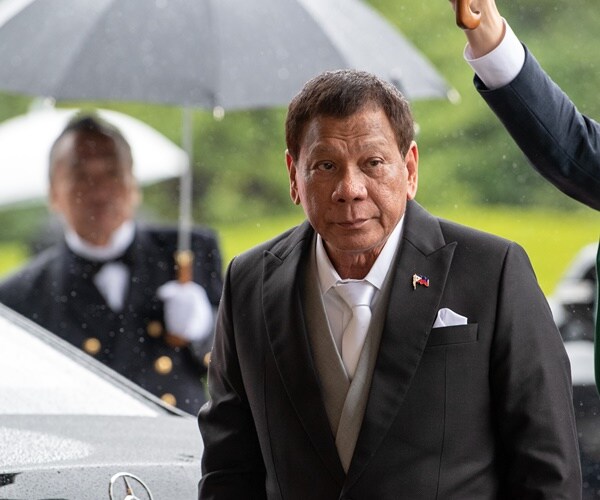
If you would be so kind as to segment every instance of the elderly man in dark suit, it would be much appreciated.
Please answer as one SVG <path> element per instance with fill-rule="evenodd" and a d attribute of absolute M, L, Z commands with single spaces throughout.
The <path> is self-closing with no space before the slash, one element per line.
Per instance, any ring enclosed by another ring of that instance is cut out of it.
<path fill-rule="evenodd" d="M 286 123 L 287 162 L 292 200 L 304 208 L 308 221 L 232 260 L 226 277 L 209 372 L 210 402 L 200 410 L 199 423 L 205 445 L 200 499 L 262 498 L 277 499 L 486 499 L 581 498 L 581 483 L 568 358 L 525 253 L 517 244 L 434 217 L 417 204 L 418 155 L 409 105 L 395 88 L 365 72 L 338 71 L 316 76 L 291 102 Z"/>
<path fill-rule="evenodd" d="M 142 227 L 133 221 L 140 194 L 133 174 L 131 149 L 125 139 L 115 127 L 92 115 L 76 117 L 55 141 L 50 154 L 50 200 L 52 207 L 64 221 L 65 237 L 59 244 L 43 252 L 0 285 L 0 301 L 73 344 L 169 403 L 195 414 L 205 401 L 203 378 L 207 370 L 202 358 L 210 349 L 214 327 L 214 316 L 221 292 L 221 258 L 215 237 L 210 230 L 196 229 L 191 239 L 194 256 L 194 281 L 179 284 L 176 280 L 173 259 L 177 246 L 177 234 L 174 229 Z"/>

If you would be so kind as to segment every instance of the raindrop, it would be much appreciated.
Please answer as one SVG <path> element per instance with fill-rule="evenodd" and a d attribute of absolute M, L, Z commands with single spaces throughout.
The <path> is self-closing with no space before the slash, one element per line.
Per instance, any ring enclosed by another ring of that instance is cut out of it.
<path fill-rule="evenodd" d="M 290 74 L 288 69 L 286 68 L 280 68 L 277 73 L 280 80 L 286 80 L 289 78 Z"/>
<path fill-rule="evenodd" d="M 462 98 L 460 94 L 457 89 L 451 88 L 453 89 L 448 90 L 447 95 L 448 100 L 453 104 L 458 104 L 461 102 Z"/>
<path fill-rule="evenodd" d="M 221 121 L 224 119 L 225 115 L 225 111 L 223 107 L 219 106 L 215 106 L 213 109 L 213 116 L 216 121 Z"/>

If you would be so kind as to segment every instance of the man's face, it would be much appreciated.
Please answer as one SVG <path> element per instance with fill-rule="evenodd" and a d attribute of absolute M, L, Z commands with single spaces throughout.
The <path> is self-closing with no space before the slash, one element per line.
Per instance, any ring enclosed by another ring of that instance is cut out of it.
<path fill-rule="evenodd" d="M 349 117 L 341 119 L 324 116 L 316 118 L 307 125 L 297 161 L 286 155 L 290 181 L 290 194 L 295 204 L 301 204 L 310 223 L 323 238 L 328 253 L 335 266 L 341 260 L 364 258 L 372 264 L 405 211 L 407 200 L 414 198 L 417 189 L 418 155 L 417 145 L 413 142 L 405 155 L 401 154 L 388 118 L 380 108 L 368 106 Z"/>
<path fill-rule="evenodd" d="M 65 136 L 56 147 L 54 157 L 54 175 L 51 181 L 50 192 L 50 200 L 53 209 L 62 215 L 71 228 L 82 238 L 92 244 L 102 246 L 107 244 L 113 232 L 124 222 L 132 218 L 139 199 L 139 192 L 132 174 L 126 152 L 110 138 L 96 133 L 74 132 Z"/>

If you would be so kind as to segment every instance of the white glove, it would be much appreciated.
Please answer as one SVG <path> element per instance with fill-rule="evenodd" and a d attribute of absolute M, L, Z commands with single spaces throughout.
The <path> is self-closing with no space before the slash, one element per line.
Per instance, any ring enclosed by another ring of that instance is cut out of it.
<path fill-rule="evenodd" d="M 169 281 L 157 289 L 157 295 L 164 303 L 164 313 L 165 325 L 168 332 L 189 341 L 197 341 L 205 339 L 211 333 L 213 324 L 213 313 L 212 306 L 203 287 L 194 282 L 181 283 L 177 281 Z"/>

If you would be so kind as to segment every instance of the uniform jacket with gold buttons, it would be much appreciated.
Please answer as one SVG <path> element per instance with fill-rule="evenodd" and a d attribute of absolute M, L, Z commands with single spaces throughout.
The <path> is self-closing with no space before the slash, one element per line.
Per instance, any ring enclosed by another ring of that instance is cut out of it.
<path fill-rule="evenodd" d="M 138 227 L 132 244 L 123 259 L 130 271 L 129 286 L 122 312 L 113 312 L 93 282 L 93 269 L 70 251 L 64 241 L 42 252 L 23 268 L 0 284 L 0 301 L 76 346 L 156 395 L 186 411 L 195 413 L 206 400 L 202 379 L 206 371 L 202 356 L 211 349 L 212 336 L 201 343 L 181 348 L 170 347 L 164 340 L 163 304 L 156 296 L 157 289 L 166 282 L 176 278 L 173 261 L 177 243 L 177 232 L 171 228 L 146 228 Z M 211 303 L 217 308 L 222 287 L 221 258 L 216 238 L 210 230 L 197 227 L 192 234 L 192 249 L 194 253 L 194 280 L 204 287 Z"/>

